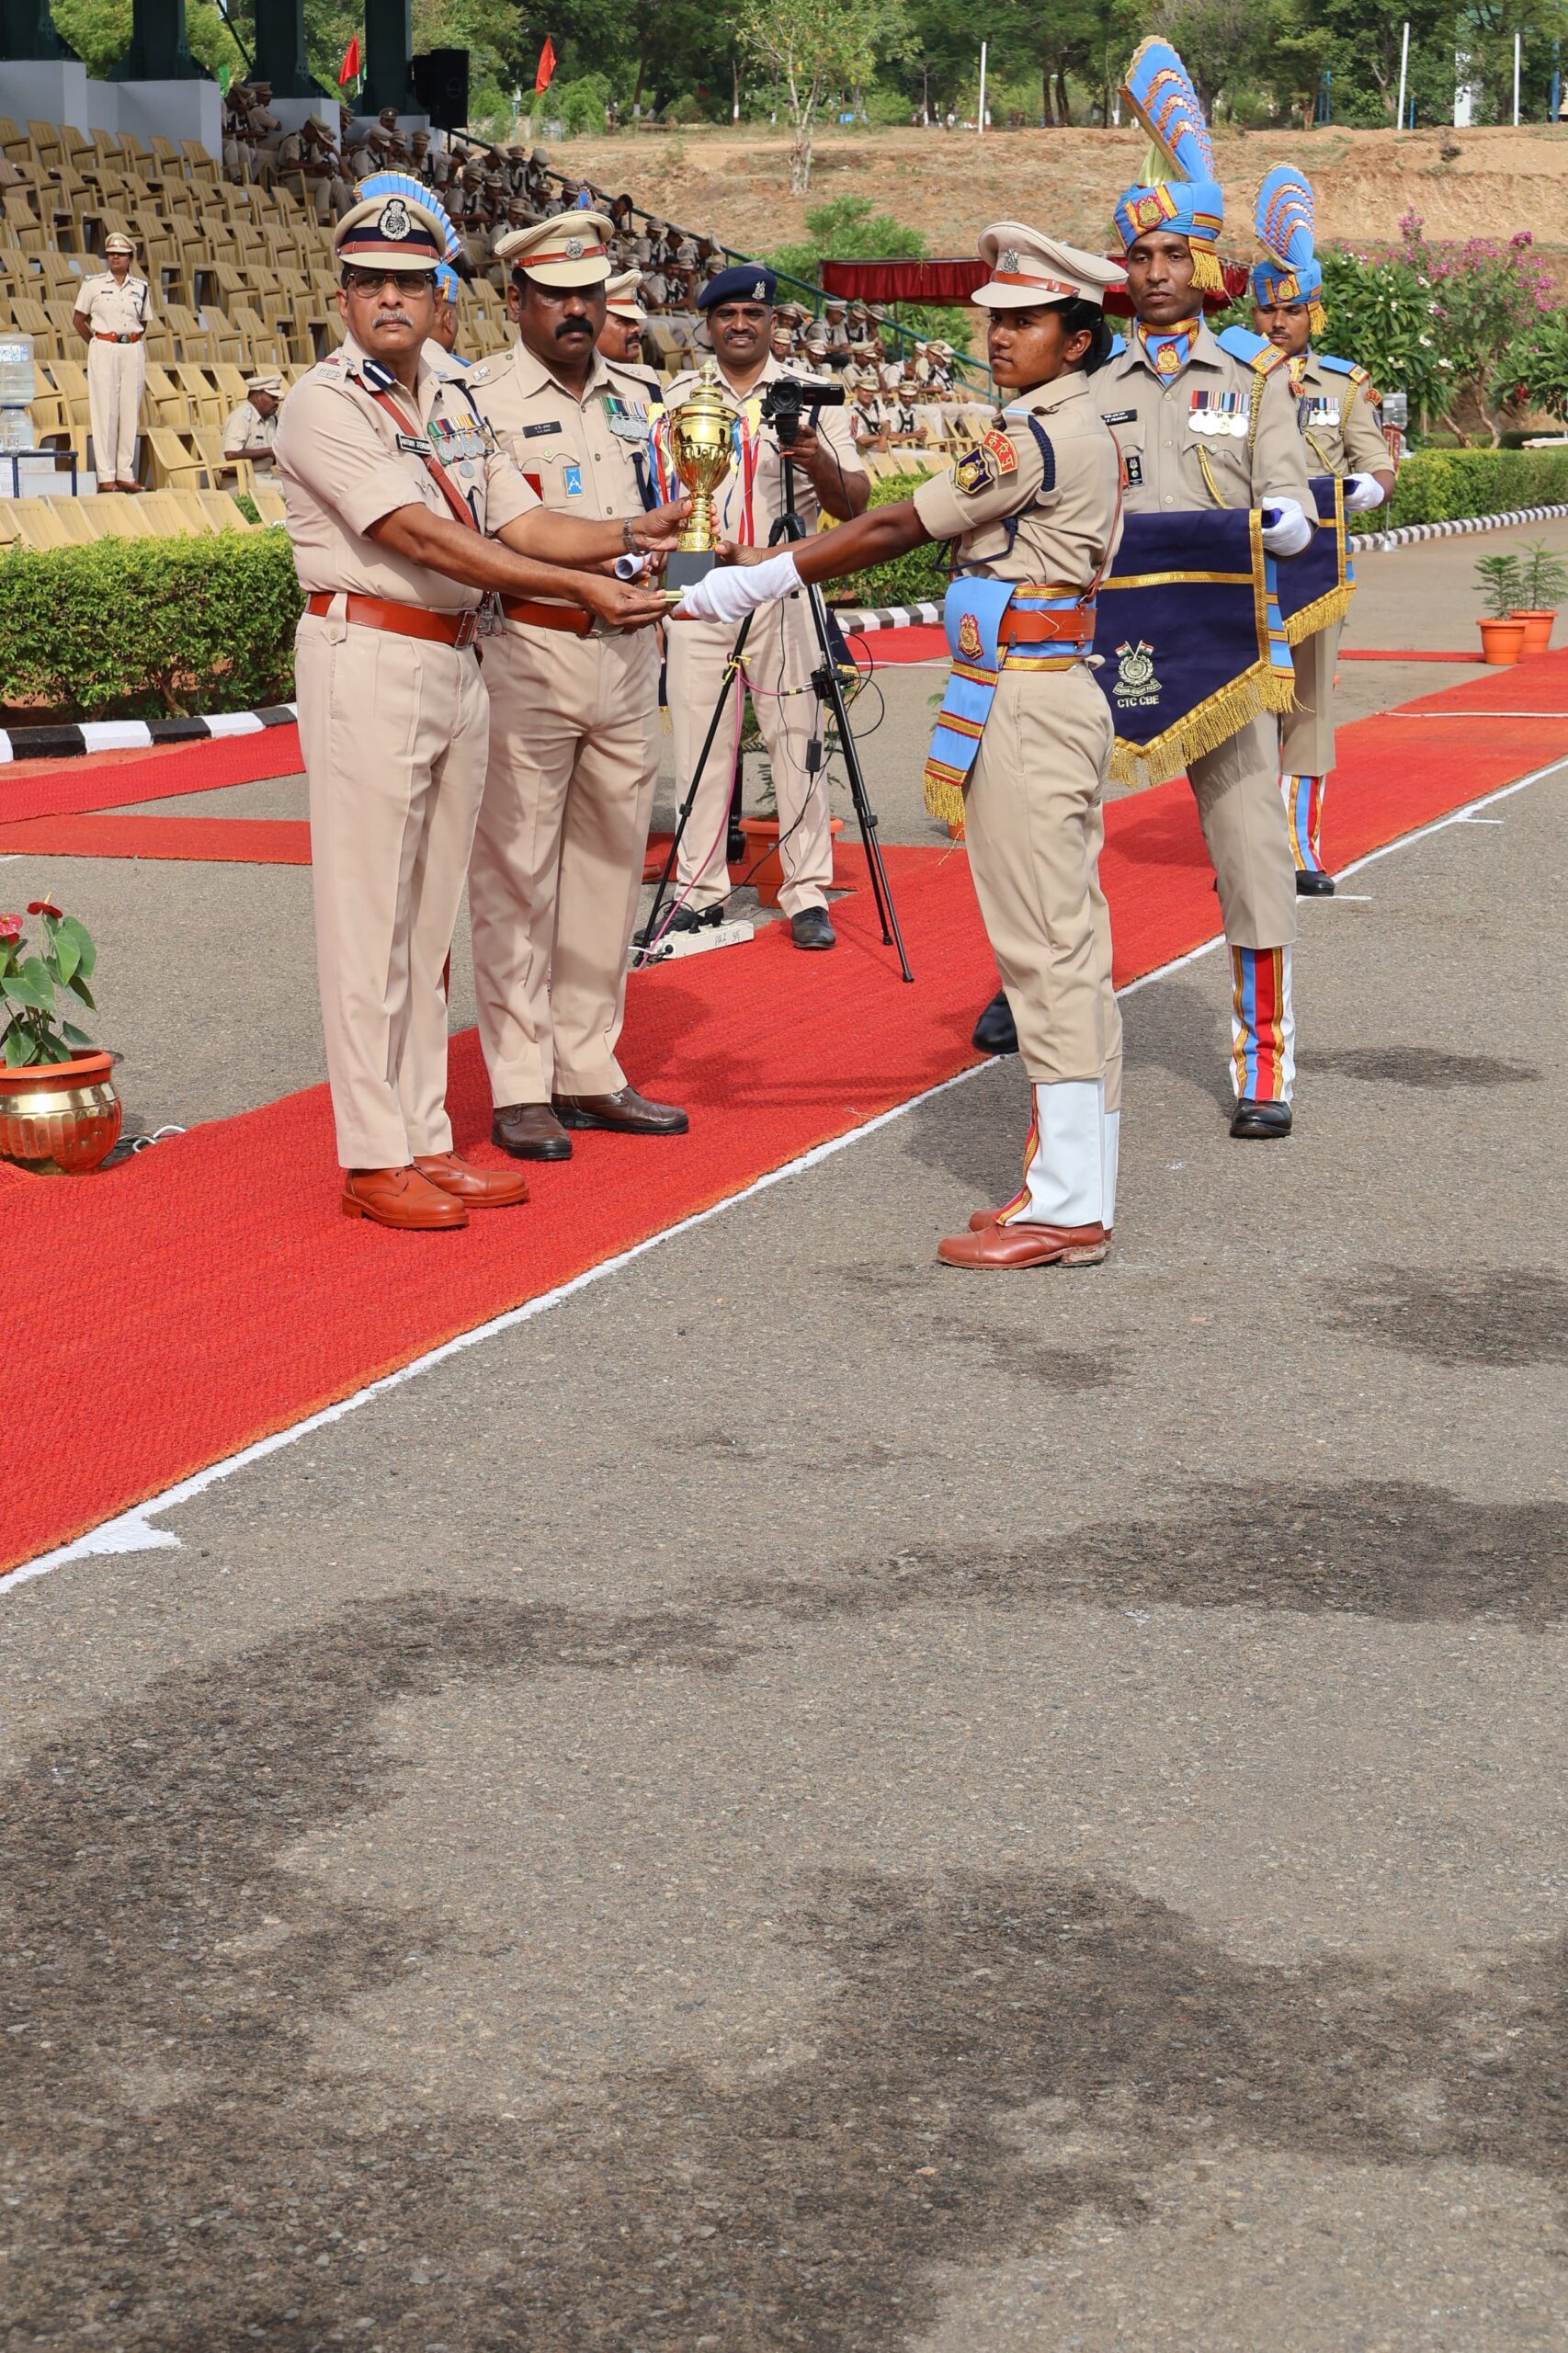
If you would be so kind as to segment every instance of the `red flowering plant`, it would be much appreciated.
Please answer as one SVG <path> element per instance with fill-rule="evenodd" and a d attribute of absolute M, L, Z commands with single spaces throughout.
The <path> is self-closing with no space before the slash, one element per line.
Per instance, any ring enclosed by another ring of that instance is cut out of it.
<path fill-rule="evenodd" d="M 46 897 L 28 904 L 28 915 L 40 919 L 37 946 L 29 951 L 22 915 L 0 914 L 0 1063 L 9 1069 L 67 1062 L 94 1045 L 89 1036 L 62 1017 L 59 998 L 96 1010 L 89 983 L 97 950 L 85 926 Z"/>

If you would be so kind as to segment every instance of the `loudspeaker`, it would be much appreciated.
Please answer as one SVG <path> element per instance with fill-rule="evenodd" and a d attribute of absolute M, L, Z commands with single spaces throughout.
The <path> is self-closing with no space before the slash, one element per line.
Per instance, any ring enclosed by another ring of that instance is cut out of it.
<path fill-rule="evenodd" d="M 413 85 L 420 106 L 434 126 L 448 132 L 460 131 L 467 127 L 469 106 L 469 51 L 465 49 L 437 49 L 412 58 Z"/>

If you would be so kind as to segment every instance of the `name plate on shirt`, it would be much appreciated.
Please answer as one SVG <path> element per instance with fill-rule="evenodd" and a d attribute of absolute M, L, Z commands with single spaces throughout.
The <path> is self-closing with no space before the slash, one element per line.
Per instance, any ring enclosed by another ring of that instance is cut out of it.
<path fill-rule="evenodd" d="M 1138 422 L 1139 413 L 1136 408 L 1127 408 L 1117 412 L 1102 413 L 1102 421 L 1108 426 Z"/>
<path fill-rule="evenodd" d="M 550 420 L 523 426 L 520 429 L 519 438 L 532 438 L 543 436 L 559 435 L 563 429 L 559 421 Z"/>

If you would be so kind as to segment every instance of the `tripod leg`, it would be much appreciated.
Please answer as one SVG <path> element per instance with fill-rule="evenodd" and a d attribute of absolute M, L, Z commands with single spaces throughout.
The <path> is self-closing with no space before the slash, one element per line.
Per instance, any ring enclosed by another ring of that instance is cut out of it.
<path fill-rule="evenodd" d="M 665 864 L 655 887 L 653 904 L 641 933 L 651 947 L 656 939 L 660 915 L 705 769 L 711 752 L 725 706 L 750 631 L 754 615 L 746 615 L 733 647 L 693 774 L 680 809 Z M 672 630 L 681 624 L 670 623 Z"/>
<path fill-rule="evenodd" d="M 869 801 L 838 673 L 834 662 L 825 611 L 819 588 L 813 585 L 806 590 L 822 658 L 820 692 L 832 715 L 845 760 L 852 801 L 864 846 L 876 908 L 881 924 L 883 943 L 895 946 L 903 978 L 906 983 L 914 980 L 906 956 L 878 836 L 878 821 Z"/>

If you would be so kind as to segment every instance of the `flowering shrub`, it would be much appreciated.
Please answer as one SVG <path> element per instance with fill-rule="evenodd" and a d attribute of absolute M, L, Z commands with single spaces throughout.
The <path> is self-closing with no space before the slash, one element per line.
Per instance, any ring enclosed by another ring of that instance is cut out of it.
<path fill-rule="evenodd" d="M 1568 422 L 1568 314 L 1557 310 L 1512 342 L 1502 356 L 1489 394 L 1494 406 L 1516 416 L 1532 409 L 1543 411 L 1561 422 Z"/>
<path fill-rule="evenodd" d="M 60 1017 L 55 1003 L 60 991 L 91 1010 L 95 1003 L 88 983 L 96 961 L 96 948 L 85 927 L 46 898 L 28 904 L 28 914 L 40 918 L 40 936 L 36 952 L 28 953 L 22 915 L 0 915 L 0 1061 L 6 1069 L 66 1062 L 93 1045 L 88 1035 Z"/>

